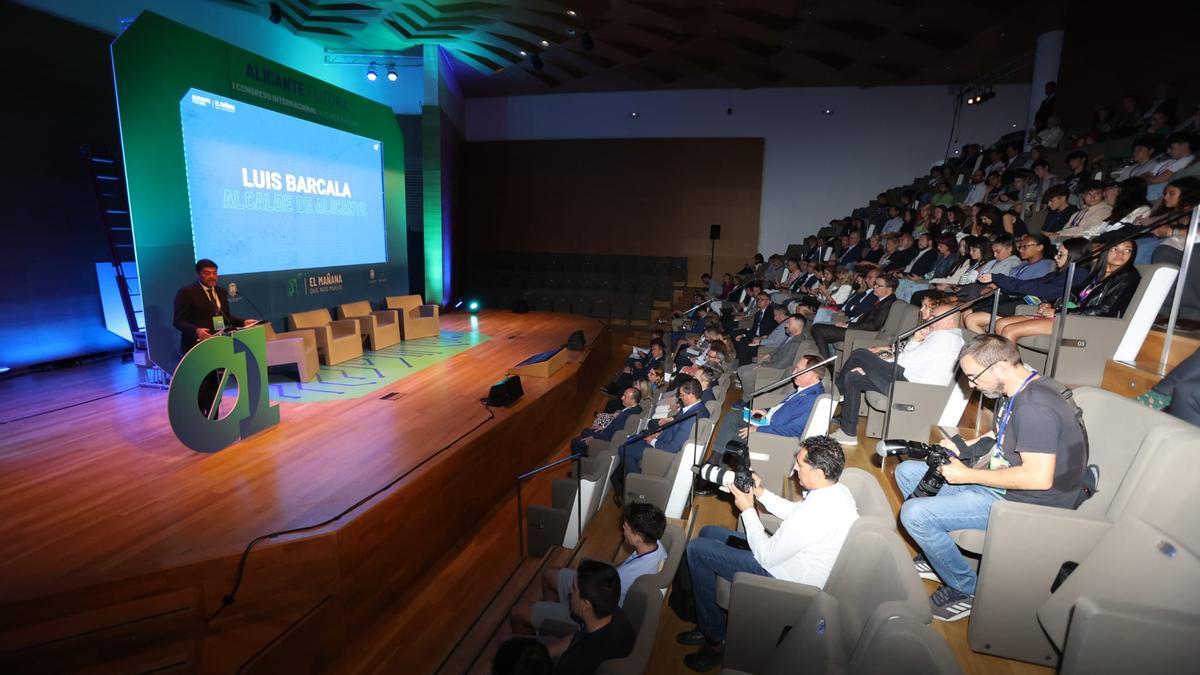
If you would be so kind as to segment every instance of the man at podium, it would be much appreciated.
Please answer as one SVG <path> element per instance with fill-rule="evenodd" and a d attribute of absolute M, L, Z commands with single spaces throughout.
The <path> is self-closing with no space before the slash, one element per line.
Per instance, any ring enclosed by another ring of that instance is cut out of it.
<path fill-rule="evenodd" d="M 260 322 L 254 319 L 242 319 L 231 314 L 226 290 L 218 286 L 218 266 L 213 260 L 201 259 L 196 262 L 196 281 L 179 289 L 174 300 L 174 326 L 181 332 L 180 352 L 185 354 L 198 343 L 229 328 L 252 326 Z M 219 382 L 219 375 L 215 372 L 205 378 L 200 388 L 199 403 L 202 413 L 208 416 Z"/>

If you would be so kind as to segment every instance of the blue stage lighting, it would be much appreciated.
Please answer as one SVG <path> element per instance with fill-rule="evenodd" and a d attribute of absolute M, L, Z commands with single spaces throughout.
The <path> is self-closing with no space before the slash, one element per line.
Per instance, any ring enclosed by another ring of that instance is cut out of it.
<path fill-rule="evenodd" d="M 366 76 L 368 80 L 373 82 L 377 80 L 378 75 L 374 63 L 371 63 L 366 73 Z"/>

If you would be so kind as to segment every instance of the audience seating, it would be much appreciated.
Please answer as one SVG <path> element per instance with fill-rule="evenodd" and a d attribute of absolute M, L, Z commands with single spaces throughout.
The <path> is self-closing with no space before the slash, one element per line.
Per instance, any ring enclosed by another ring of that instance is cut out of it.
<path fill-rule="evenodd" d="M 631 473 L 626 477 L 624 498 L 626 503 L 640 501 L 651 503 L 662 509 L 669 518 L 681 518 L 688 501 L 694 475 L 689 468 L 702 462 L 713 433 L 713 419 L 700 419 L 696 425 L 696 442 L 688 441 L 678 453 L 671 453 L 648 447 L 642 457 L 642 473 Z"/>
<path fill-rule="evenodd" d="M 420 295 L 408 295 L 406 296 L 390 296 L 385 299 L 389 310 L 398 310 L 403 339 L 407 340 L 438 336 L 440 331 L 439 308 L 437 304 L 424 304 Z"/>
<path fill-rule="evenodd" d="M 915 327 L 919 322 L 919 307 L 897 299 L 889 310 L 887 319 L 880 331 L 872 332 L 852 328 L 846 331 L 844 340 L 833 345 L 838 352 L 835 371 L 839 373 L 845 361 L 855 349 L 887 345 L 891 344 L 899 334 Z"/>
<path fill-rule="evenodd" d="M 277 333 L 269 321 L 263 324 L 266 338 L 267 366 L 295 364 L 298 370 L 299 381 L 308 382 L 315 378 L 319 368 L 319 361 L 316 337 L 313 331 L 301 330 Z"/>
<path fill-rule="evenodd" d="M 371 350 L 379 350 L 396 344 L 401 341 L 400 328 L 396 310 L 373 311 L 369 301 L 364 300 L 356 302 L 339 305 L 337 309 L 337 315 L 339 319 L 354 319 L 358 321 L 361 334 L 367 338 Z"/>
<path fill-rule="evenodd" d="M 867 411 L 868 417 L 865 435 L 871 438 L 898 438 L 922 440 L 928 437 L 932 425 L 957 427 L 968 402 L 971 391 L 964 378 L 959 374 L 947 385 L 936 385 L 899 381 L 894 383 L 894 392 L 890 425 L 885 434 L 884 424 L 886 419 L 887 392 L 868 392 L 863 395 L 866 405 L 859 409 Z"/>
<path fill-rule="evenodd" d="M 1168 264 L 1138 265 L 1141 281 L 1123 317 L 1113 318 L 1067 315 L 1054 378 L 1069 386 L 1085 385 L 1100 386 L 1106 362 L 1111 359 L 1134 362 L 1138 353 L 1178 275 L 1178 268 Z M 1023 337 L 1019 342 L 1023 358 L 1033 367 L 1044 371 L 1052 336 Z"/>
<path fill-rule="evenodd" d="M 932 628 L 911 617 L 903 615 L 889 616 L 875 615 L 864 632 L 846 671 L 850 675 L 875 675 L 882 672 L 891 675 L 954 675 L 962 672 L 950 647 Z"/>
<path fill-rule="evenodd" d="M 951 533 L 961 548 L 984 555 L 969 630 L 969 641 L 974 650 L 1044 665 L 1055 665 L 1058 656 L 1034 614 L 1051 596 L 1050 587 L 1064 561 L 1079 561 L 1144 492 L 1165 492 L 1163 499 L 1175 499 L 1176 491 L 1167 484 L 1155 485 L 1146 479 L 1166 463 L 1164 451 L 1181 446 L 1195 453 L 1200 445 L 1200 434 L 1190 425 L 1113 393 L 1083 386 L 1074 392 L 1075 401 L 1083 411 L 1090 441 L 1089 463 L 1099 466 L 1098 493 L 1075 510 L 1044 507 L 1001 500 L 993 504 L 987 530 L 963 530 Z M 1122 584 L 1132 584 L 1135 578 L 1144 578 L 1145 569 L 1125 568 Z M 1192 480 L 1190 468 L 1178 463 L 1174 465 L 1181 483 Z"/>
<path fill-rule="evenodd" d="M 825 673 L 836 667 L 845 667 L 852 661 L 869 624 L 896 616 L 905 616 L 925 626 L 933 618 L 926 591 L 912 564 L 911 556 L 896 531 L 872 518 L 861 518 L 853 524 L 824 589 L 745 573 L 735 574 L 728 605 L 729 611 L 724 673 Z"/>
<path fill-rule="evenodd" d="M 289 327 L 293 330 L 308 330 L 314 333 L 318 350 L 326 365 L 331 365 L 362 356 L 363 352 L 358 320 L 352 319 L 332 320 L 327 309 L 316 309 L 292 314 L 288 318 Z"/>
<path fill-rule="evenodd" d="M 585 528 L 602 504 L 601 500 L 611 472 L 616 462 L 616 455 L 606 454 L 583 466 L 577 487 L 575 478 L 555 479 L 552 483 L 551 505 L 530 504 L 526 513 L 528 536 L 527 554 L 531 557 L 541 557 L 552 545 L 559 545 L 565 548 L 573 548 L 578 544 L 580 531 Z"/>
<path fill-rule="evenodd" d="M 749 436 L 748 443 L 752 467 L 762 480 L 764 486 L 776 493 L 781 493 L 782 487 L 792 472 L 795 454 L 799 446 L 800 439 L 794 437 L 760 433 L 753 433 Z M 835 404 L 831 395 L 823 394 L 816 399 L 802 438 L 824 434 L 828 432 Z"/>

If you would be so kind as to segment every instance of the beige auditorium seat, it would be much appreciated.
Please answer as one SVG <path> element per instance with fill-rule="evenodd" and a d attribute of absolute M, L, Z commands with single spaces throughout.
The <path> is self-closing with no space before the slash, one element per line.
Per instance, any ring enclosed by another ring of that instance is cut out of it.
<path fill-rule="evenodd" d="M 957 427 L 968 402 L 971 391 L 963 376 L 957 373 L 948 385 L 936 385 L 902 381 L 897 381 L 894 386 L 893 406 L 889 427 L 885 433 L 884 424 L 886 420 L 887 392 L 867 392 L 864 396 L 868 418 L 865 433 L 868 438 L 898 438 L 920 440 L 928 438 L 931 426 L 938 425 Z"/>
<path fill-rule="evenodd" d="M 362 336 L 367 336 L 371 350 L 379 350 L 397 344 L 401 341 L 400 325 L 397 310 L 389 310 L 373 311 L 369 302 L 364 300 L 356 302 L 339 305 L 337 309 L 338 319 L 357 319 Z"/>
<path fill-rule="evenodd" d="M 388 309 L 399 310 L 400 321 L 402 327 L 403 339 L 407 340 L 438 336 L 440 331 L 439 308 L 437 304 L 424 304 L 420 295 L 408 295 L 406 296 L 388 296 L 385 301 Z"/>
<path fill-rule="evenodd" d="M 913 328 L 920 323 L 918 307 L 907 302 L 897 299 L 893 304 L 882 328 L 877 333 L 851 328 L 847 330 L 843 341 L 833 344 L 839 355 L 835 365 L 835 372 L 839 372 L 848 357 L 855 349 L 886 345 L 891 344 L 897 335 Z"/>
<path fill-rule="evenodd" d="M 1099 467 L 1098 492 L 1075 510 L 1047 507 L 999 500 L 992 505 L 987 530 L 960 530 L 951 534 L 962 549 L 983 553 L 968 635 L 973 650 L 1049 666 L 1058 664 L 1058 651 L 1047 635 L 1055 633 L 1038 622 L 1035 614 L 1052 596 L 1050 589 L 1064 562 L 1083 560 L 1103 536 L 1136 505 L 1144 503 L 1148 493 L 1163 492 L 1163 509 L 1177 493 L 1170 481 L 1155 483 L 1147 480 L 1165 466 L 1173 466 L 1178 484 L 1195 484 L 1193 468 L 1183 460 L 1168 465 L 1165 458 L 1182 451 L 1200 454 L 1200 430 L 1162 412 L 1153 411 L 1117 394 L 1089 387 L 1074 390 L 1074 398 L 1083 411 L 1090 441 L 1089 463 Z M 1154 575 L 1144 568 L 1122 567 L 1120 584 L 1141 588 L 1138 580 L 1153 580 Z M 1193 494 L 1200 487 L 1192 485 Z"/>
<path fill-rule="evenodd" d="M 1138 353 L 1178 275 L 1178 267 L 1162 263 L 1150 265 L 1137 265 L 1141 280 L 1123 317 L 1112 318 L 1066 315 L 1054 377 L 1067 386 L 1100 386 L 1107 360 L 1134 362 Z M 1019 343 L 1024 361 L 1040 371 L 1044 371 L 1052 336 L 1034 336 L 1020 339 Z"/>
<path fill-rule="evenodd" d="M 927 594 L 905 546 L 896 531 L 871 518 L 861 518 L 853 524 L 823 591 L 815 587 L 741 572 L 735 575 L 729 606 L 724 673 L 824 673 L 848 665 L 868 624 L 894 616 L 906 616 L 926 626 L 931 620 L 931 609 Z M 779 642 L 786 629 L 789 637 Z"/>
<path fill-rule="evenodd" d="M 326 365 L 331 365 L 362 356 L 362 342 L 358 326 L 358 321 L 354 319 L 332 320 L 327 309 L 316 309 L 292 314 L 288 318 L 289 327 L 293 330 L 309 330 L 314 333 L 318 350 Z"/>
<path fill-rule="evenodd" d="M 319 361 L 316 337 L 313 331 L 303 330 L 276 333 L 270 322 L 263 322 L 267 343 L 267 366 L 293 364 L 297 366 L 300 382 L 310 382 L 316 375 L 319 369 Z"/>
<path fill-rule="evenodd" d="M 714 421 L 711 417 L 701 419 L 695 424 L 693 437 L 686 442 L 679 452 L 672 453 L 648 447 L 643 454 L 641 472 L 628 474 L 625 479 L 624 503 L 638 501 L 651 503 L 663 510 L 668 518 L 681 518 L 689 500 L 694 476 L 691 467 L 702 462 L 713 436 Z M 704 405 L 711 406 L 716 402 L 710 401 Z"/>

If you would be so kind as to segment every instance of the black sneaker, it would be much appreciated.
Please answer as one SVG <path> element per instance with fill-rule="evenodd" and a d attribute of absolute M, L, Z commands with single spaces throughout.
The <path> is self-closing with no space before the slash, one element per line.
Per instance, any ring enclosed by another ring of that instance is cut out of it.
<path fill-rule="evenodd" d="M 697 672 L 707 672 L 722 666 L 725 647 L 724 642 L 714 644 L 705 640 L 702 644 L 700 650 L 696 653 L 685 656 L 683 664 L 691 670 Z"/>
<path fill-rule="evenodd" d="M 940 578 L 933 569 L 931 565 L 925 557 L 919 552 L 913 559 L 914 565 L 920 578 L 941 583 Z"/>
<path fill-rule="evenodd" d="M 933 619 L 949 622 L 960 620 L 970 615 L 973 602 L 973 596 L 964 594 L 950 586 L 944 585 L 936 590 L 931 596 Z"/>

